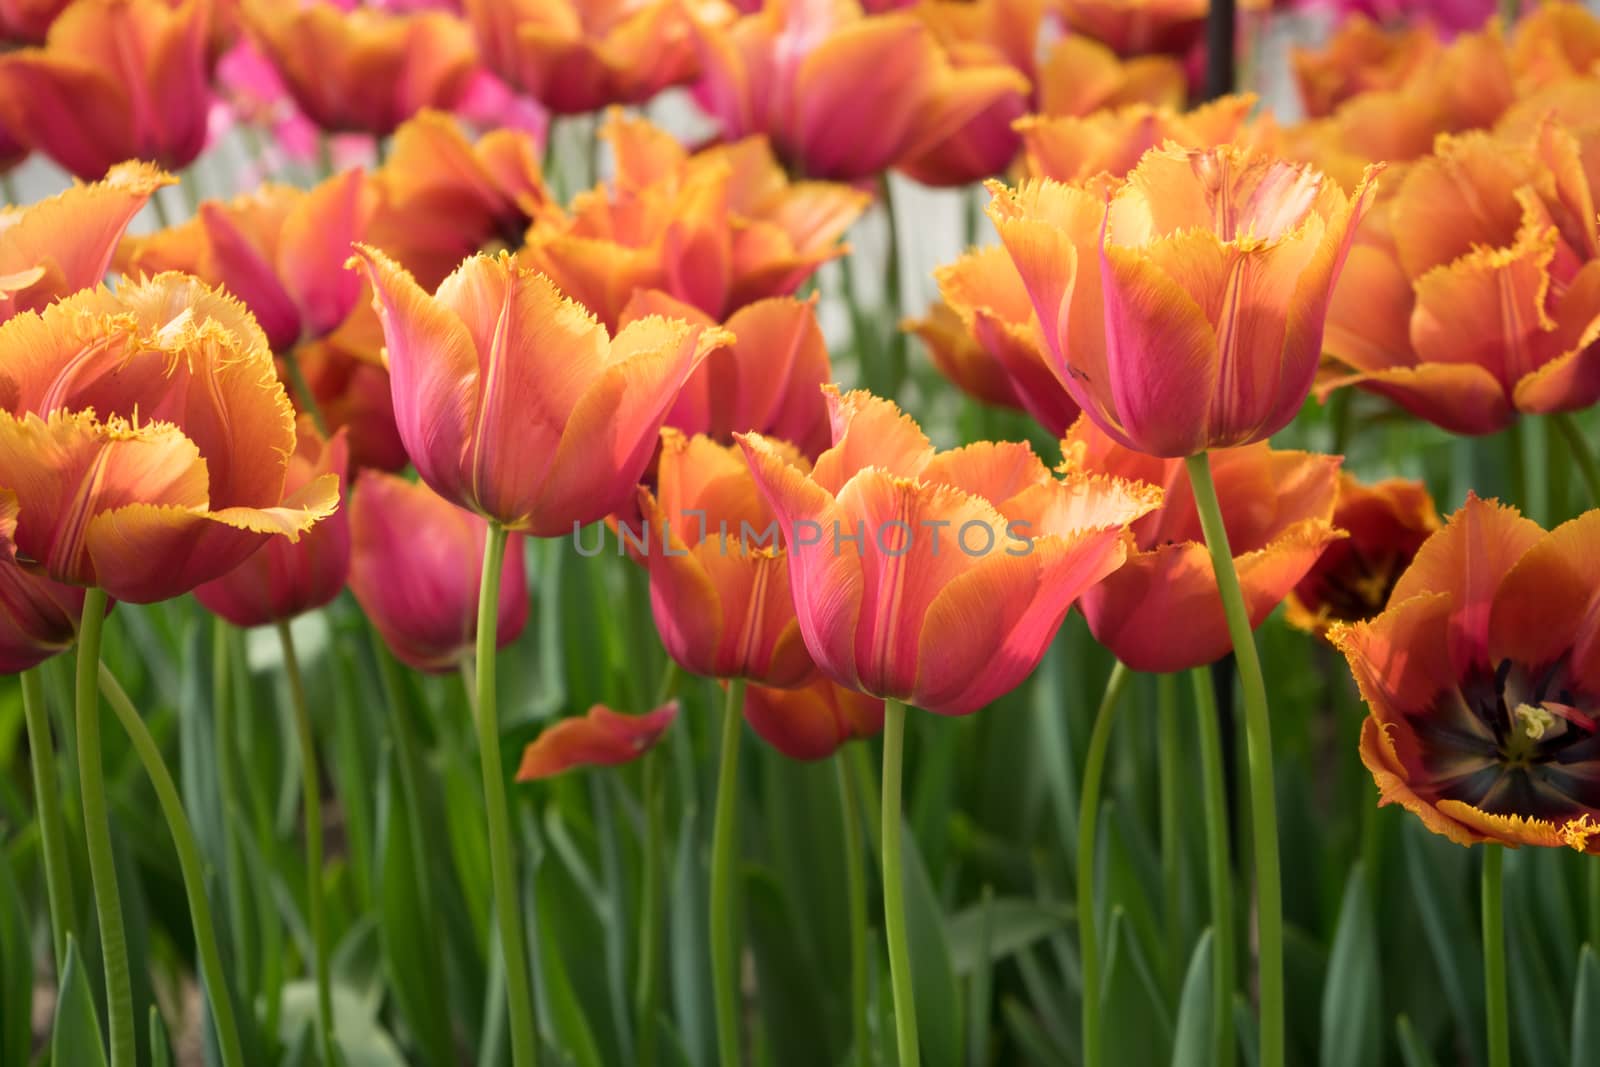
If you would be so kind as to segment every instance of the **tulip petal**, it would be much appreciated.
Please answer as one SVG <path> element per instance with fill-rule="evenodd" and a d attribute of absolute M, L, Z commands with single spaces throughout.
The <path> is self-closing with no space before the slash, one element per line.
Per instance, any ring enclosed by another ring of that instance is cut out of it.
<path fill-rule="evenodd" d="M 1489 625 L 1489 657 L 1494 663 L 1507 658 L 1537 673 L 1571 652 L 1571 665 L 1576 681 L 1585 692 L 1600 692 L 1600 554 L 1593 551 L 1600 533 L 1600 511 L 1592 511 L 1555 528 L 1532 545 L 1506 574 L 1494 596 Z"/>
<path fill-rule="evenodd" d="M 821 388 L 829 413 L 834 444 L 817 459 L 812 477 L 829 492 L 838 493 L 849 480 L 864 469 L 874 468 L 905 477 L 917 477 L 934 454 L 932 444 L 913 419 L 904 413 L 892 402 L 862 390 L 841 394 L 836 385 L 828 384 Z"/>
<path fill-rule="evenodd" d="M 1360 244 L 1351 249 L 1334 289 L 1327 316 L 1324 348 L 1337 360 L 1359 371 L 1372 372 L 1413 363 L 1409 332 L 1415 301 L 1411 280 L 1401 267 L 1391 248 L 1370 244 Z"/>
<path fill-rule="evenodd" d="M 1515 414 L 1500 385 L 1491 372 L 1476 364 L 1458 363 L 1424 363 L 1418 365 L 1352 375 L 1330 381 L 1321 388 L 1324 393 L 1346 385 L 1356 385 L 1389 398 L 1409 412 L 1453 433 L 1476 435 L 1494 433 L 1509 425 Z"/>
<path fill-rule="evenodd" d="M 820 760 L 832 755 L 851 739 L 870 737 L 882 730 L 883 701 L 840 686 L 819 675 L 809 684 L 795 689 L 780 689 L 751 685 L 746 688 L 743 714 L 758 736 L 789 758 L 804 761 Z"/>
<path fill-rule="evenodd" d="M 516 777 L 519 782 L 543 779 L 585 766 L 613 766 L 631 762 L 653 747 L 677 716 L 678 705 L 675 700 L 643 715 L 625 715 L 596 704 L 582 717 L 565 719 L 547 728 L 524 751 Z"/>
<path fill-rule="evenodd" d="M 1359 751 L 1362 761 L 1373 775 L 1380 792 L 1379 805 L 1397 803 L 1418 817 L 1429 830 L 1463 846 L 1485 840 L 1485 836 L 1456 819 L 1447 817 L 1440 811 L 1445 804 L 1436 805 L 1419 797 L 1406 781 L 1390 732 L 1410 731 L 1404 724 L 1384 724 L 1371 717 L 1363 722 Z"/>
<path fill-rule="evenodd" d="M 1520 515 L 1515 508 L 1471 495 L 1440 531 L 1423 544 L 1412 564 L 1394 587 L 1390 600 L 1397 604 L 1423 593 L 1444 592 L 1451 596 L 1450 650 L 1459 673 L 1488 663 L 1491 610 L 1497 590 L 1503 578 L 1545 534 L 1536 523 Z"/>

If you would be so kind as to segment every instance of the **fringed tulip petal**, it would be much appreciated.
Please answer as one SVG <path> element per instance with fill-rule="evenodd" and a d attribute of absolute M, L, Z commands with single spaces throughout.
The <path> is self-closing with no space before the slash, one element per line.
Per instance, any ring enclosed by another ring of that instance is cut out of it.
<path fill-rule="evenodd" d="M 678 714 L 678 703 L 671 702 L 643 715 L 625 715 L 596 704 L 583 716 L 563 720 L 547 728 L 524 751 L 516 776 L 516 781 L 525 782 L 547 778 L 587 766 L 615 766 L 633 761 L 653 747 Z"/>

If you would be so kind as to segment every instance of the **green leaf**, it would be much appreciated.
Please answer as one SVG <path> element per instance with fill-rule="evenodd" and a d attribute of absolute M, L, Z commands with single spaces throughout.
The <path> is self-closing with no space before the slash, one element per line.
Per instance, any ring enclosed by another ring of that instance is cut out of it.
<path fill-rule="evenodd" d="M 1053 933 L 1068 928 L 1074 919 L 1070 908 L 1048 902 L 1016 897 L 1000 897 L 972 906 L 950 917 L 946 925 L 946 934 L 954 973 L 963 977 L 973 974 L 981 967 L 1003 960 Z"/>
<path fill-rule="evenodd" d="M 93 995 L 86 979 L 75 940 L 69 936 L 67 952 L 60 985 L 51 1039 L 51 1063 L 63 1067 L 104 1067 L 107 1061 Z M 14 1062 L 25 1063 L 25 1058 Z"/>
<path fill-rule="evenodd" d="M 584 1003 L 574 989 L 559 936 L 564 912 L 551 885 L 556 872 L 553 863 L 540 863 L 527 879 L 533 899 L 525 899 L 524 912 L 533 928 L 539 964 L 537 974 L 542 986 L 540 993 L 549 1007 L 554 1035 L 567 1053 L 581 1067 L 602 1067 L 604 1061 L 584 1010 Z"/>
<path fill-rule="evenodd" d="M 1476 948 L 1480 941 L 1476 914 L 1469 914 L 1466 904 L 1471 877 L 1464 867 L 1469 854 L 1407 819 L 1403 851 L 1412 892 L 1437 968 L 1440 989 L 1451 1009 L 1456 1031 L 1462 1035 L 1470 1063 L 1483 1063 L 1482 991 L 1483 987 L 1482 957 Z"/>
<path fill-rule="evenodd" d="M 27 911 L 16 883 L 6 849 L 0 847 L 0 1062 L 11 1064 L 27 1064 L 32 1043 L 32 1002 L 34 967 Z"/>
<path fill-rule="evenodd" d="M 824 985 L 806 962 L 803 945 L 812 932 L 795 920 L 782 884 L 769 870 L 748 868 L 742 872 L 744 901 L 750 949 L 755 960 L 761 1019 L 773 1063 L 779 1067 L 808 1067 L 819 1062 L 836 1062 L 842 1049 L 829 1047 L 827 1034 L 817 1027 L 815 1004 Z"/>
<path fill-rule="evenodd" d="M 1593 948 L 1586 944 L 1582 948 L 1579 956 L 1574 996 L 1571 1037 L 1571 1062 L 1574 1067 L 1587 1067 L 1600 1062 L 1600 963 Z"/>
<path fill-rule="evenodd" d="M 913 836 L 907 832 L 902 835 L 904 861 L 906 921 L 919 1035 L 923 1060 L 930 1067 L 957 1067 L 961 1060 L 961 997 L 946 936 L 943 912 Z"/>
<path fill-rule="evenodd" d="M 152 1067 L 172 1067 L 173 1057 L 165 1025 L 158 1008 L 152 1005 L 149 1014 L 149 1027 L 151 1058 Z"/>
<path fill-rule="evenodd" d="M 1172 1022 L 1159 987 L 1126 913 L 1114 905 L 1109 926 L 1103 993 L 1100 1000 L 1104 1034 L 1104 1055 L 1106 1064 L 1156 1064 L 1167 1058 L 1173 1037 Z"/>
<path fill-rule="evenodd" d="M 1171 1067 L 1209 1067 L 1213 1058 L 1211 1053 L 1214 1045 L 1214 934 L 1209 926 L 1199 937 L 1190 959 L 1180 995 Z"/>
<path fill-rule="evenodd" d="M 1436 1063 L 1431 1053 L 1421 1041 L 1407 1016 L 1402 1014 L 1397 1017 L 1396 1024 L 1397 1040 L 1405 1067 L 1436 1067 Z"/>
<path fill-rule="evenodd" d="M 1381 980 L 1378 945 L 1370 891 L 1363 864 L 1357 863 L 1350 870 L 1335 932 L 1323 991 L 1320 1063 L 1323 1067 L 1361 1067 L 1379 1062 L 1381 1054 Z"/>
<path fill-rule="evenodd" d="M 994 900 L 991 886 L 985 885 L 981 902 L 977 907 L 978 929 L 976 938 L 977 960 L 968 984 L 968 1017 L 969 1021 L 967 1062 L 970 1067 L 981 1067 L 989 1060 L 993 989 L 993 966 Z M 952 944 L 952 957 L 956 951 Z"/>

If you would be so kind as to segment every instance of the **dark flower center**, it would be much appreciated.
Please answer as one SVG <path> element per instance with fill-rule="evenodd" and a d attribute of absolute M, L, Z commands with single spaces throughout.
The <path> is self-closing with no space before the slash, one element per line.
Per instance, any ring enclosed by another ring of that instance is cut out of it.
<path fill-rule="evenodd" d="M 1472 670 L 1456 689 L 1442 691 L 1426 709 L 1407 717 L 1418 742 L 1422 773 L 1417 783 L 1435 799 L 1459 800 L 1492 814 L 1531 817 L 1562 823 L 1587 813 L 1600 815 L 1600 735 L 1596 719 L 1600 699 L 1575 689 L 1565 656 L 1535 671 L 1510 661 Z"/>
<path fill-rule="evenodd" d="M 1324 606 L 1329 622 L 1354 622 L 1369 619 L 1380 613 L 1387 604 L 1394 587 L 1410 558 L 1397 551 L 1370 553 L 1347 542 L 1335 542 L 1326 552 L 1310 598 L 1312 607 Z"/>

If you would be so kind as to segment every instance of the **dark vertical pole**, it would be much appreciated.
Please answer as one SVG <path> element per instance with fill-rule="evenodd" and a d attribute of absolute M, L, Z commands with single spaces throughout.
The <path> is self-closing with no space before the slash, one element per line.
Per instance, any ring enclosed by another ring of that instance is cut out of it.
<path fill-rule="evenodd" d="M 1234 92 L 1236 87 L 1235 43 L 1236 39 L 1236 0 L 1211 0 L 1208 11 L 1206 27 L 1206 65 L 1205 98 L 1209 100 Z"/>

